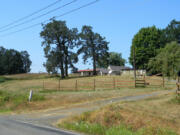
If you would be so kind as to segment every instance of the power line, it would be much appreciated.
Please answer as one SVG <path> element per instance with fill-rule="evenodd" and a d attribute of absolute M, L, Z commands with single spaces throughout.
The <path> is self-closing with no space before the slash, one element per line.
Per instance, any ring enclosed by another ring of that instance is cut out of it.
<path fill-rule="evenodd" d="M 57 8 L 51 10 L 41 15 L 40 15 L 28 20 L 18 24 L 8 28 L 0 31 L 1 32 L 3 32 L 17 27 L 30 22 L 34 20 L 38 19 L 51 13 L 63 8 L 77 1 L 78 0 L 74 0 L 61 6 Z"/>
<path fill-rule="evenodd" d="M 100 0 L 95 0 L 95 1 L 85 4 L 77 8 L 73 9 L 58 16 L 54 17 L 55 18 L 59 18 L 63 16 L 67 15 L 74 12 L 86 7 L 87 7 L 98 2 Z M 23 28 L 13 32 L 2 35 L 0 35 L 0 37 L 3 37 L 17 33 L 31 28 L 42 24 L 47 22 L 50 21 L 49 19 L 44 21 L 43 22 L 37 23 L 33 25 Z"/>
<path fill-rule="evenodd" d="M 26 16 L 16 20 L 4 26 L 0 27 L 0 29 L 2 29 L 6 28 L 11 25 L 16 24 L 16 23 L 26 19 L 27 18 L 28 18 L 34 15 L 39 13 L 40 12 L 45 10 L 53 6 L 62 1 L 63 0 L 58 0 L 53 3 L 41 9 L 30 14 Z"/>

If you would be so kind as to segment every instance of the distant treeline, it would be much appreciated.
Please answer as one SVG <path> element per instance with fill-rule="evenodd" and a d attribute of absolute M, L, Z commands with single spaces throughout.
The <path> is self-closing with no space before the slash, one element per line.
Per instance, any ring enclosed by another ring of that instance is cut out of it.
<path fill-rule="evenodd" d="M 27 73 L 30 72 L 31 69 L 30 68 L 32 62 L 31 61 L 29 57 L 29 55 L 27 51 L 22 51 L 20 52 L 16 50 L 12 49 L 5 49 L 4 47 L 0 47 L 0 75 L 11 74 Z"/>

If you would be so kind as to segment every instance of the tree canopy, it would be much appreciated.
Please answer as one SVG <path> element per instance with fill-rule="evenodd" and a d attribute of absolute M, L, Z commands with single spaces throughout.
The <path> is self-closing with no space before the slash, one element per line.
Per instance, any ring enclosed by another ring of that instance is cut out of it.
<path fill-rule="evenodd" d="M 110 52 L 109 61 L 109 65 L 120 66 L 124 66 L 126 62 L 126 60 L 122 58 L 122 54 L 120 53 L 114 52 Z"/>
<path fill-rule="evenodd" d="M 99 34 L 94 32 L 93 31 L 91 26 L 83 26 L 80 35 L 80 42 L 79 40 L 80 49 L 78 50 L 78 54 L 83 54 L 83 59 L 85 63 L 89 60 L 87 59 L 91 59 L 93 64 L 93 74 L 96 75 L 96 68 L 100 59 L 102 59 L 107 58 L 108 54 L 108 49 L 109 51 L 108 44 L 109 44 L 105 39 L 105 37 L 103 37 Z"/>
<path fill-rule="evenodd" d="M 74 47 L 76 47 L 78 38 L 78 31 L 76 28 L 70 29 L 67 26 L 65 21 L 60 21 L 52 20 L 51 22 L 45 25 L 43 25 L 43 29 L 40 35 L 43 39 L 42 46 L 44 46 L 45 57 L 47 58 L 46 64 L 45 62 L 44 65 L 49 73 L 57 73 L 59 68 L 61 72 L 61 77 L 63 78 L 66 76 L 68 76 L 68 68 L 75 68 L 73 63 L 77 63 L 78 59 L 78 58 L 75 52 L 73 52 Z"/>
<path fill-rule="evenodd" d="M 100 59 L 99 60 L 97 64 L 97 65 L 99 68 L 103 67 L 101 68 L 106 68 L 110 65 L 119 66 L 124 66 L 126 62 L 126 61 L 123 57 L 122 59 L 122 54 L 117 52 L 111 52 L 109 53 L 104 57 Z"/>
<path fill-rule="evenodd" d="M 134 37 L 132 43 L 130 56 L 129 60 L 131 65 L 132 64 L 133 66 L 133 57 L 134 51 L 135 49 L 136 63 L 136 68 L 139 69 L 147 69 L 149 60 L 157 55 L 160 48 L 163 48 L 165 46 L 163 41 L 162 38 L 163 32 L 159 29 L 158 29 L 154 26 L 152 27 L 142 28 Z"/>
<path fill-rule="evenodd" d="M 31 69 L 30 68 L 32 62 L 31 61 L 29 57 L 29 55 L 27 51 L 25 51 L 19 52 L 13 49 L 6 49 L 2 47 L 0 47 L 0 74 L 2 75 L 9 74 L 13 74 L 26 73 L 30 72 Z"/>
<path fill-rule="evenodd" d="M 166 41 L 166 43 L 170 43 L 171 41 L 175 41 L 180 43 L 180 21 L 172 20 L 168 26 L 163 30 L 164 32 L 164 38 Z"/>
<path fill-rule="evenodd" d="M 172 20 L 168 26 L 164 29 L 159 29 L 154 26 L 152 27 L 142 28 L 134 37 L 132 42 L 130 58 L 129 57 L 129 61 L 133 66 L 133 59 L 134 51 L 135 49 L 136 63 L 136 68 L 139 69 L 144 69 L 148 70 L 148 63 L 150 59 L 154 58 L 158 54 L 160 49 L 165 47 L 166 44 L 171 42 L 174 41 L 180 43 L 180 22 L 175 20 Z M 154 72 L 156 72 L 155 70 Z"/>
<path fill-rule="evenodd" d="M 164 74 L 166 76 L 172 77 L 170 76 L 176 77 L 178 74 L 180 70 L 180 44 L 179 44 L 176 42 L 170 42 L 172 43 L 168 43 L 165 47 L 166 48 L 161 49 L 159 53 L 156 57 L 151 59 L 149 62 L 148 67 L 151 74 L 160 73 Z"/>

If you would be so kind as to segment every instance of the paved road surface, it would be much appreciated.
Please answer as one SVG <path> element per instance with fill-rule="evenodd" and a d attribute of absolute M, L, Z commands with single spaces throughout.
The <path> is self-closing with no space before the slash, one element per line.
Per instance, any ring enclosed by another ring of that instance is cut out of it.
<path fill-rule="evenodd" d="M 43 126 L 40 126 L 32 124 L 22 122 L 8 119 L 9 118 L 0 117 L 0 135 L 79 135 L 74 133 L 68 132 L 54 128 L 47 127 Z"/>
<path fill-rule="evenodd" d="M 44 112 L 27 114 L 13 115 L 0 116 L 0 135 L 77 135 L 77 134 L 57 129 L 52 126 L 52 123 L 57 122 L 57 120 L 67 117 L 73 114 L 79 114 L 83 112 L 97 109 L 108 104 L 114 103 L 122 101 L 135 101 L 144 99 L 157 96 L 159 95 L 163 95 L 168 94 L 173 92 L 175 91 L 165 91 L 161 92 L 155 92 L 148 94 L 134 96 L 120 97 L 109 99 L 102 100 L 78 105 L 75 105 L 68 108 L 60 108 L 49 110 Z"/>

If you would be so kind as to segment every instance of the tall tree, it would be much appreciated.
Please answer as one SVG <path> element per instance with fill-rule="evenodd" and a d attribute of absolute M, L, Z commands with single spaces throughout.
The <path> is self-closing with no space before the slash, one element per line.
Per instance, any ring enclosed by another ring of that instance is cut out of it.
<path fill-rule="evenodd" d="M 45 57 L 47 58 L 47 62 L 43 65 L 49 66 L 45 68 L 49 70 L 55 70 L 55 68 L 60 68 L 61 74 L 61 78 L 63 78 L 68 75 L 68 67 L 72 66 L 74 61 L 71 58 L 70 60 L 72 50 L 76 45 L 77 40 L 78 38 L 77 33 L 78 33 L 77 29 L 69 29 L 67 26 L 65 21 L 61 21 L 51 20 L 53 21 L 45 25 L 43 25 L 43 30 L 40 34 L 40 35 L 43 39 L 42 46 L 44 46 Z M 56 58 L 57 61 L 55 61 L 51 58 Z"/>
<path fill-rule="evenodd" d="M 48 56 L 47 54 L 46 56 L 47 60 L 46 61 L 43 65 L 45 66 L 46 70 L 49 74 L 57 74 L 58 72 L 59 67 L 60 69 L 59 62 L 60 61 L 58 56 L 55 51 L 51 51 Z"/>
<path fill-rule="evenodd" d="M 110 52 L 109 63 L 111 65 L 120 66 L 124 66 L 126 62 L 126 60 L 122 58 L 122 54 L 120 53 L 114 52 Z"/>
<path fill-rule="evenodd" d="M 108 42 L 105 40 L 106 39 L 99 34 L 98 33 L 94 33 L 91 26 L 84 26 L 83 25 L 82 30 L 80 34 L 80 37 L 81 39 L 79 43 L 81 46 L 79 50 L 78 49 L 78 53 L 83 53 L 83 59 L 85 63 L 86 63 L 89 58 L 92 60 L 93 66 L 93 75 L 94 75 L 98 74 L 96 72 L 97 61 L 98 63 L 99 59 L 106 55 L 107 55 L 109 47 L 108 49 Z"/>
<path fill-rule="evenodd" d="M 135 49 L 136 61 L 135 59 L 136 64 L 136 68 L 139 69 L 146 69 L 148 68 L 148 64 L 149 60 L 157 55 L 159 49 L 164 47 L 165 45 L 163 39 L 162 41 L 162 37 L 163 33 L 162 30 L 158 29 L 154 26 L 153 27 L 143 28 L 135 35 L 132 42 L 130 58 L 129 57 L 129 61 L 133 66 L 133 57 L 134 51 Z"/>
<path fill-rule="evenodd" d="M 5 60 L 6 55 L 5 57 L 6 49 L 4 47 L 0 47 L 0 75 L 2 75 L 6 73 L 5 64 L 4 66 Z"/>
<path fill-rule="evenodd" d="M 11 74 L 26 73 L 30 72 L 31 60 L 30 60 L 28 52 L 26 51 L 19 52 L 13 49 L 6 49 L 2 47 L 0 47 L 0 74 L 2 75 L 7 74 Z"/>
<path fill-rule="evenodd" d="M 69 30 L 67 44 L 66 43 L 64 52 L 65 58 L 65 75 L 68 76 L 68 68 L 74 69 L 75 68 L 74 63 L 77 63 L 78 61 L 78 56 L 76 52 L 75 54 L 72 50 L 75 46 L 76 48 L 79 38 L 78 30 L 75 28 L 74 28 Z"/>
<path fill-rule="evenodd" d="M 172 41 L 175 41 L 180 43 L 180 21 L 172 20 L 168 26 L 164 29 L 164 38 L 166 41 L 166 43 L 168 43 Z"/>
<path fill-rule="evenodd" d="M 170 42 L 172 43 L 168 43 L 165 47 L 166 48 L 161 49 L 160 53 L 154 58 L 150 60 L 148 65 L 150 73 L 162 73 L 167 76 L 171 77 L 175 77 L 177 76 L 179 71 L 180 71 L 180 45 L 175 42 Z"/>
<path fill-rule="evenodd" d="M 30 70 L 30 67 L 32 63 L 31 59 L 30 61 L 30 56 L 27 51 L 21 51 L 20 53 L 22 57 L 21 60 L 22 58 L 23 66 L 23 72 L 26 73 L 30 72 L 31 68 Z"/>
<path fill-rule="evenodd" d="M 109 53 L 102 58 L 100 58 L 97 64 L 97 65 L 100 69 L 101 67 L 106 68 L 110 65 L 119 66 L 124 66 L 126 62 L 126 61 L 123 57 L 122 59 L 122 54 L 120 53 L 115 52 L 111 52 Z"/>

